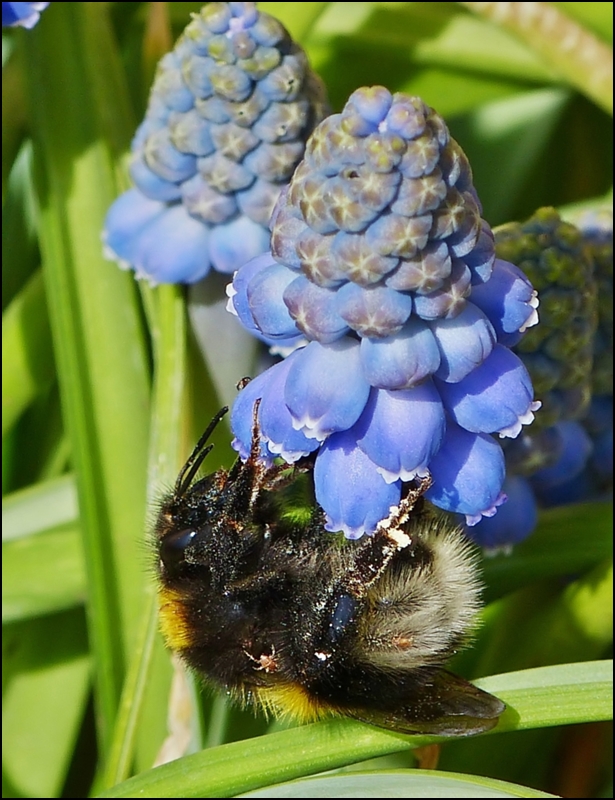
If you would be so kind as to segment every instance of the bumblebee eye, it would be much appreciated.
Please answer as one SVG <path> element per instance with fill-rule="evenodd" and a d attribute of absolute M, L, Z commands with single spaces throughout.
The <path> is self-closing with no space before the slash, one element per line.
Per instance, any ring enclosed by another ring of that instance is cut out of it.
<path fill-rule="evenodd" d="M 196 531 L 192 529 L 186 529 L 171 533 L 164 537 L 160 544 L 160 557 L 163 564 L 167 571 L 172 572 L 177 570 L 184 562 L 185 552 L 188 547 L 196 536 Z"/>

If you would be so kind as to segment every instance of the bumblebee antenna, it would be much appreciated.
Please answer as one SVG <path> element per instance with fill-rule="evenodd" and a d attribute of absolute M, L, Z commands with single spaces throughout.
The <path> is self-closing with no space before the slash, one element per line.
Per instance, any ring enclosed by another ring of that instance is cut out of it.
<path fill-rule="evenodd" d="M 175 487 L 175 495 L 182 496 L 188 488 L 206 457 L 213 448 L 213 444 L 207 445 L 206 443 L 216 427 L 222 419 L 228 413 L 229 407 L 225 406 L 214 416 L 183 467 L 178 476 Z"/>

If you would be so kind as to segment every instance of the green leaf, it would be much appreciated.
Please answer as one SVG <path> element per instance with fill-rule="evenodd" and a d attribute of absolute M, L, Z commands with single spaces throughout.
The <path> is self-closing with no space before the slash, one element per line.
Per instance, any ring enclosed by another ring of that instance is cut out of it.
<path fill-rule="evenodd" d="M 431 67 L 408 70 L 408 76 L 404 82 L 399 85 L 398 90 L 409 94 L 420 96 L 453 124 L 455 117 L 469 113 L 485 104 L 518 96 L 520 92 L 525 90 L 525 86 L 521 87 L 515 82 L 497 77 L 492 77 L 487 74 L 473 73 L 441 67 Z"/>
<path fill-rule="evenodd" d="M 74 525 L 68 525 L 31 536 L 3 543 L 2 550 L 2 622 L 12 621 L 59 611 L 85 603 L 86 585 L 83 555 L 79 528 Z"/>
<path fill-rule="evenodd" d="M 41 225 L 40 234 L 47 294 L 65 421 L 75 465 L 88 578 L 88 609 L 91 639 L 96 659 L 96 683 L 102 751 L 106 750 L 119 700 L 125 660 L 133 644 L 144 595 L 140 533 L 144 530 L 145 480 L 148 434 L 149 374 L 141 327 L 141 311 L 132 276 L 121 272 L 102 258 L 100 235 L 105 214 L 116 193 L 112 156 L 124 149 L 131 122 L 114 43 L 103 4 L 54 4 L 46 10 L 43 22 L 23 37 L 36 136 L 35 153 Z"/>
<path fill-rule="evenodd" d="M 299 42 L 305 47 L 313 66 L 323 77 L 335 109 L 339 109 L 352 91 L 361 85 L 383 84 L 393 91 L 408 91 L 418 93 L 442 114 L 465 112 L 479 103 L 527 90 L 530 84 L 554 82 L 554 75 L 529 48 L 517 41 L 515 37 L 465 13 L 453 3 L 329 3 L 310 32 Z"/>
<path fill-rule="evenodd" d="M 35 201 L 31 175 L 32 157 L 32 147 L 29 139 L 23 145 L 12 167 L 8 181 L 8 185 L 3 204 L 2 235 L 2 305 L 4 311 L 29 278 L 40 265 L 40 259 L 37 242 Z"/>
<path fill-rule="evenodd" d="M 553 664 L 601 657 L 609 648 L 612 642 L 612 559 L 608 558 L 580 577 L 564 586 L 558 581 L 545 581 L 532 585 L 488 606 L 483 613 L 484 622 L 478 633 L 472 648 L 456 660 L 455 668 L 467 674 L 484 675 L 507 669 L 521 669 L 536 665 Z"/>
<path fill-rule="evenodd" d="M 437 737 L 407 736 L 376 728 L 348 719 L 332 719 L 320 723 L 308 725 L 242 742 L 224 745 L 189 756 L 135 777 L 101 795 L 105 797 L 230 797 L 249 790 L 357 762 L 368 758 L 443 740 Z M 482 679 L 476 684 L 506 701 L 507 707 L 494 733 L 612 718 L 612 662 L 590 662 L 529 670 Z"/>
<path fill-rule="evenodd" d="M 549 66 L 558 72 L 561 77 L 577 88 L 609 113 L 613 112 L 613 53 L 611 48 L 588 30 L 550 3 L 497 4 L 489 3 L 461 2 L 463 6 L 490 19 L 495 24 L 507 29 L 524 42 Z"/>
<path fill-rule="evenodd" d="M 147 685 L 152 664 L 152 654 L 157 625 L 157 607 L 152 596 L 142 620 L 142 629 L 139 633 L 136 646 L 133 651 L 133 659 L 127 672 L 119 708 L 111 747 L 99 788 L 111 785 L 129 776 L 136 746 L 137 734 L 145 691 Z M 155 744 L 161 744 L 159 738 Z"/>
<path fill-rule="evenodd" d="M 481 105 L 466 115 L 451 121 L 451 131 L 466 153 L 472 165 L 475 184 L 485 210 L 485 217 L 494 225 L 509 219 L 534 169 L 544 161 L 546 148 L 570 96 L 566 90 L 553 88 L 517 94 L 516 96 Z"/>
<path fill-rule="evenodd" d="M 59 478 L 37 484 L 3 498 L 2 534 L 3 580 L 3 621 L 11 621 L 65 609 L 85 602 L 86 582 L 74 475 L 64 475 Z"/>
<path fill-rule="evenodd" d="M 497 30 L 484 21 L 467 15 L 450 3 L 417 2 L 413 3 L 362 3 L 350 8 L 342 2 L 328 3 L 328 8 L 320 17 L 308 42 L 317 41 L 322 44 L 340 37 L 357 37 L 363 45 L 369 43 L 406 53 L 418 65 L 440 66 L 526 81 L 552 81 L 553 75 L 530 49 L 505 31 Z"/>
<path fill-rule="evenodd" d="M 42 275 L 39 270 L 33 275 L 25 286 L 13 300 L 3 315 L 2 336 L 2 379 L 3 383 L 2 422 L 3 435 L 11 428 L 25 408 L 31 403 L 35 396 L 49 386 L 55 374 L 52 345 Z"/>
<path fill-rule="evenodd" d="M 27 127 L 27 107 L 24 89 L 24 76 L 18 56 L 12 43 L 6 49 L 8 51 L 5 59 L 5 40 L 3 35 L 2 99 L 3 116 L 2 125 L 2 198 L 4 207 L 5 195 L 9 176 L 26 135 Z"/>
<path fill-rule="evenodd" d="M 459 797 L 464 798 L 482 797 L 497 798 L 524 797 L 556 797 L 530 788 L 479 776 L 422 769 L 372 772 L 356 772 L 351 775 L 337 775 L 320 777 L 287 783 L 257 791 L 238 795 L 238 797 L 329 798 L 351 797 L 362 798 L 437 798 Z"/>
<path fill-rule="evenodd" d="M 74 475 L 65 475 L 46 482 L 37 484 L 9 495 L 2 499 L 2 540 L 5 542 L 35 534 L 57 526 L 75 524 L 78 520 L 78 503 Z"/>
<path fill-rule="evenodd" d="M 82 608 L 37 619 L 5 626 L 3 639 L 4 651 L 3 729 L 4 733 L 3 762 L 3 797 L 59 797 L 71 759 L 90 689 L 90 660 L 87 653 L 87 640 Z"/>
<path fill-rule="evenodd" d="M 556 665 L 512 672 L 475 681 L 477 686 L 499 697 L 507 706 L 495 731 L 522 730 L 612 719 L 613 675 L 613 660 L 603 660 Z"/>
<path fill-rule="evenodd" d="M 24 411 L 14 426 L 3 440 L 8 446 L 7 450 L 11 454 L 5 466 L 4 485 L 5 491 L 11 492 L 56 478 L 66 472 L 70 456 L 70 446 L 64 427 L 57 380 L 55 378 L 49 387 L 41 389 Z"/>
<path fill-rule="evenodd" d="M 613 546 L 612 531 L 612 505 L 607 503 L 588 503 L 548 509 L 541 512 L 538 527 L 527 540 L 516 546 L 510 555 L 501 554 L 484 560 L 483 569 L 486 585 L 484 596 L 487 603 L 543 578 L 561 577 L 584 572 L 611 555 Z M 584 530 L 583 546 L 579 548 L 579 530 Z"/>

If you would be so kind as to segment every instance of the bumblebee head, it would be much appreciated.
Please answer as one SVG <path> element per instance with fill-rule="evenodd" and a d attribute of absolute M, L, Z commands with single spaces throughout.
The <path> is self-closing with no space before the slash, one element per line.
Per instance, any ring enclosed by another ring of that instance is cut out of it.
<path fill-rule="evenodd" d="M 160 589 L 160 615 L 163 632 L 172 649 L 182 651 L 194 644 L 195 618 L 201 609 L 213 602 L 212 598 L 228 595 L 227 588 L 242 584 L 256 574 L 279 526 L 276 517 L 276 491 L 271 490 L 271 481 L 283 468 L 265 465 L 260 458 L 260 434 L 257 417 L 258 400 L 254 412 L 253 441 L 250 455 L 244 463 L 239 458 L 230 471 L 220 470 L 198 479 L 197 474 L 212 446 L 207 440 L 228 409 L 222 409 L 210 424 L 182 469 L 173 490 L 161 505 L 155 530 L 156 540 L 157 569 Z"/>
<path fill-rule="evenodd" d="M 202 584 L 215 586 L 247 576 L 257 567 L 262 550 L 268 540 L 268 529 L 265 522 L 251 513 L 237 498 L 236 488 L 227 472 L 221 471 L 209 476 L 207 490 L 198 484 L 181 498 L 173 498 L 162 508 L 157 529 L 158 569 L 162 582 L 171 585 L 192 580 L 198 581 Z"/>

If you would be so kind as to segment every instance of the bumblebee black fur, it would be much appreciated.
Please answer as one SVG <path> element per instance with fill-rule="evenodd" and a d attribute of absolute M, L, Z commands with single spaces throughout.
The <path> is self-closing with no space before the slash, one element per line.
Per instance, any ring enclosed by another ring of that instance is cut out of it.
<path fill-rule="evenodd" d="M 196 480 L 196 474 L 211 447 L 206 442 L 225 409 L 211 423 L 179 476 L 174 491 L 162 504 L 156 528 L 159 569 L 161 627 L 168 643 L 192 669 L 245 704 L 252 704 L 270 712 L 309 721 L 331 714 L 348 715 L 398 732 L 446 735 L 469 735 L 493 728 L 505 704 L 442 668 L 445 662 L 466 640 L 479 606 L 480 587 L 472 547 L 451 524 L 419 509 L 429 479 L 423 480 L 380 525 L 374 536 L 351 542 L 325 531 L 322 512 L 314 503 L 308 520 L 288 512 L 289 499 L 309 477 L 310 465 L 264 467 L 258 460 L 260 438 L 255 415 L 252 451 L 247 461 Z"/>

